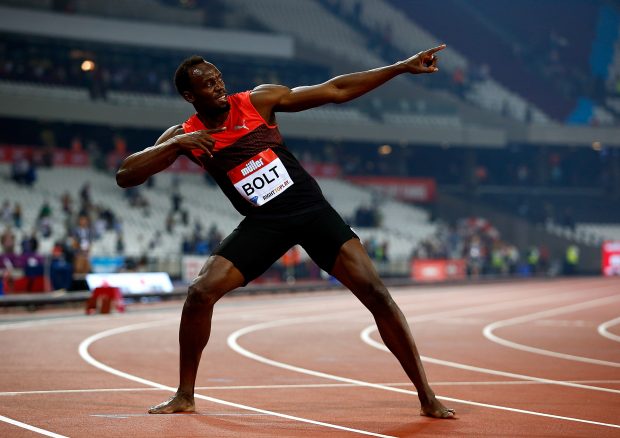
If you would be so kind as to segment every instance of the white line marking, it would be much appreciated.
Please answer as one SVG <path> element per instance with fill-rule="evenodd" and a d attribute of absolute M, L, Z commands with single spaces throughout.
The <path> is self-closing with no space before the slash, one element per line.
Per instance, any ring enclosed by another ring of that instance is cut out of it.
<path fill-rule="evenodd" d="M 607 329 L 612 326 L 620 324 L 620 317 L 607 321 L 599 325 L 597 328 L 598 333 L 603 336 L 607 338 L 615 341 L 620 342 L 620 336 L 609 332 Z"/>
<path fill-rule="evenodd" d="M 620 390 L 580 384 L 567 381 L 555 380 L 497 370 L 480 367 L 444 360 L 434 358 L 426 356 L 420 356 L 423 361 L 459 369 L 510 378 L 527 380 L 547 384 L 562 386 L 620 394 Z M 375 325 L 365 328 L 360 335 L 364 342 L 371 346 L 384 351 L 389 352 L 385 345 L 376 341 L 370 337 L 370 333 L 376 330 Z"/>
<path fill-rule="evenodd" d="M 86 317 L 82 314 L 83 315 L 78 315 L 54 318 L 44 318 L 26 321 L 13 322 L 9 322 L 0 324 L 0 331 L 10 330 L 15 329 L 35 327 L 39 326 L 52 324 L 75 320 L 81 320 L 86 321 Z M 90 315 L 90 318 L 102 318 L 102 315 Z"/>
<path fill-rule="evenodd" d="M 132 331 L 155 327 L 178 321 L 178 318 L 135 324 L 120 327 L 104 331 L 91 336 L 82 342 L 79 347 L 79 354 L 85 361 L 95 367 L 114 375 L 146 385 L 175 393 L 177 389 L 148 380 L 113 368 L 98 361 L 91 356 L 88 349 L 91 344 L 99 340 L 107 337 Z M 359 434 L 387 438 L 395 438 L 395 437 L 323 422 L 313 420 L 248 406 L 198 394 L 194 394 L 196 398 L 245 410 L 311 424 Z"/>
<path fill-rule="evenodd" d="M 309 318 L 296 318 L 252 325 L 236 331 L 228 337 L 228 345 L 235 351 L 244 356 L 265 364 L 295 372 L 353 384 L 361 386 L 401 393 L 411 395 L 417 395 L 416 391 L 402 389 L 339 376 L 299 367 L 267 358 L 254 353 L 240 346 L 238 340 L 241 336 L 264 329 L 312 321 L 319 318 Z M 562 416 L 501 406 L 442 396 L 437 396 L 438 399 L 471 405 L 532 415 L 603 426 L 615 428 L 620 428 L 620 425 Z M 321 318 L 325 318 L 324 314 Z"/>
<path fill-rule="evenodd" d="M 213 412 L 208 413 L 186 413 L 182 415 L 183 417 L 188 416 L 251 416 L 268 416 L 267 414 L 257 413 L 235 413 Z M 94 417 L 111 418 L 124 419 L 132 417 L 152 417 L 152 415 L 147 413 L 141 414 L 129 413 L 127 414 L 91 414 L 90 416 Z"/>
<path fill-rule="evenodd" d="M 345 388 L 358 388 L 358 385 L 343 383 L 325 383 L 323 384 L 293 384 L 259 385 L 215 386 L 197 386 L 195 390 L 243 390 L 266 389 L 298 389 Z M 75 390 L 44 390 L 24 391 L 0 392 L 0 397 L 8 397 L 24 395 L 72 394 L 110 393 L 117 392 L 143 392 L 162 391 L 158 388 L 148 387 L 135 387 L 131 388 L 99 388 Z M 492 386 L 515 385 L 544 385 L 547 383 L 534 381 L 520 380 L 498 380 L 494 381 L 434 381 L 430 382 L 430 386 Z M 620 380 L 607 379 L 603 380 L 574 380 L 568 382 L 575 383 L 620 384 Z M 385 386 L 402 387 L 412 386 L 411 382 L 388 383 L 378 383 Z"/>
<path fill-rule="evenodd" d="M 620 367 L 620 363 L 567 354 L 534 347 L 514 342 L 500 337 L 492 332 L 499 328 L 511 326 L 541 318 L 563 314 L 599 306 L 620 300 L 620 296 L 615 295 L 575 304 L 560 307 L 499 321 L 494 322 L 485 326 L 483 330 L 484 336 L 491 341 L 511 348 L 528 352 L 558 358 L 587 363 L 615 367 Z"/>
<path fill-rule="evenodd" d="M 55 438 L 68 438 L 68 437 L 51 432 L 22 422 L 0 415 L 0 421 L 8 423 L 43 435 Z"/>
<path fill-rule="evenodd" d="M 239 329 L 229 336 L 227 342 L 231 349 L 246 357 L 265 364 L 295 372 L 338 381 L 395 392 L 417 395 L 417 392 L 382 385 L 334 375 L 295 366 L 266 358 L 250 351 L 240 346 L 238 341 L 241 336 L 264 329 L 306 322 L 313 322 L 325 319 L 342 316 L 340 312 L 336 314 L 321 315 L 316 317 L 296 318 L 257 324 Z M 616 428 L 620 428 L 620 425 L 599 422 L 570 417 L 566 417 L 496 405 L 487 404 L 466 400 L 437 396 L 441 399 L 466 404 L 538 416 Z M 448 315 L 467 313 L 475 309 L 479 310 L 483 309 L 490 310 L 493 306 L 497 307 L 501 302 L 494 305 L 480 306 L 453 311 L 439 312 L 435 314 L 423 315 L 413 319 L 420 320 L 431 319 Z M 504 307 L 514 307 L 516 302 L 503 303 Z M 541 299 L 520 300 L 532 303 L 542 301 Z M 597 390 L 606 390 L 599 388 L 580 385 L 580 387 Z M 544 383 L 558 384 L 558 381 L 549 380 Z M 620 391 L 607 390 L 611 392 L 620 392 Z M 516 378 L 523 378 L 517 374 Z M 452 366 L 461 364 L 452 363 Z M 568 385 L 568 382 L 561 382 Z"/>

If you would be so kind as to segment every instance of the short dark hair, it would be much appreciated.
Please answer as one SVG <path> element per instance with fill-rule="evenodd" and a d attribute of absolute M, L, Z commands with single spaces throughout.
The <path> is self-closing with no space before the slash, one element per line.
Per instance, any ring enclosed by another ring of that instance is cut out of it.
<path fill-rule="evenodd" d="M 190 68 L 196 65 L 206 62 L 202 56 L 194 55 L 185 59 L 178 67 L 175 73 L 174 79 L 174 83 L 177 90 L 179 94 L 183 95 L 184 91 L 191 91 L 192 89 L 189 73 Z"/>

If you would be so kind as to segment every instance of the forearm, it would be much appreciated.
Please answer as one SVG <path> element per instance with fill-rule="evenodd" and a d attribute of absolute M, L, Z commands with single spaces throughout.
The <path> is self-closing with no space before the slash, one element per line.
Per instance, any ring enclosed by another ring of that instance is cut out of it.
<path fill-rule="evenodd" d="M 178 158 L 178 151 L 172 139 L 158 144 L 131 155 L 124 160 L 116 175 L 116 181 L 119 186 L 124 188 L 139 185 L 146 181 L 149 177 L 169 167 Z"/>
<path fill-rule="evenodd" d="M 327 82 L 337 90 L 334 103 L 343 103 L 356 98 L 376 88 L 397 76 L 408 71 L 407 68 L 403 62 L 398 62 L 391 65 L 366 71 L 347 74 L 335 77 Z"/>

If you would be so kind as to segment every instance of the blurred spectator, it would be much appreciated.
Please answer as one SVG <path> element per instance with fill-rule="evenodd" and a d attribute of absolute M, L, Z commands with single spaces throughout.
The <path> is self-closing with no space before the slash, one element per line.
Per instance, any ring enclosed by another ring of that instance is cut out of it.
<path fill-rule="evenodd" d="M 212 251 L 220 244 L 223 238 L 223 236 L 221 232 L 220 232 L 215 224 L 213 224 L 210 228 L 207 237 L 208 243 L 211 250 Z"/>
<path fill-rule="evenodd" d="M 4 200 L 2 206 L 0 213 L 0 218 L 3 223 L 7 225 L 11 223 L 12 219 L 12 211 L 10 202 L 8 200 Z"/>
<path fill-rule="evenodd" d="M 25 185 L 32 186 L 36 180 L 36 169 L 32 158 L 21 157 L 13 161 L 12 165 L 11 176 L 16 183 Z"/>
<path fill-rule="evenodd" d="M 65 289 L 69 289 L 72 283 L 73 265 L 75 258 L 75 249 L 74 245 L 75 241 L 72 237 L 69 237 L 63 241 L 56 241 L 52 250 L 52 260 L 50 266 L 50 278 L 53 290 Z"/>
<path fill-rule="evenodd" d="M 22 225 L 23 217 L 21 205 L 20 203 L 16 202 L 14 206 L 13 212 L 12 215 L 13 220 L 13 224 L 17 229 L 21 229 Z"/>
<path fill-rule="evenodd" d="M 0 236 L 0 245 L 2 248 L 2 254 L 15 254 L 15 242 L 16 238 L 10 226 L 4 228 L 3 232 Z"/>
<path fill-rule="evenodd" d="M 33 254 L 37 253 L 38 249 L 39 243 L 38 239 L 36 235 L 36 230 L 33 230 L 30 235 L 24 234 L 21 242 L 21 246 L 22 254 Z"/>
<path fill-rule="evenodd" d="M 567 275 L 576 275 L 578 268 L 580 251 L 578 246 L 574 244 L 570 244 L 566 249 L 565 257 L 564 262 L 564 273 Z"/>
<path fill-rule="evenodd" d="M 178 212 L 181 208 L 181 206 L 183 198 L 177 186 L 173 190 L 171 194 L 171 200 L 172 212 L 174 213 Z"/>
<path fill-rule="evenodd" d="M 299 249 L 300 248 L 296 245 L 291 248 L 281 257 L 280 262 L 284 269 L 282 273 L 283 280 L 289 284 L 295 283 L 296 279 L 296 267 L 301 263 L 301 258 Z"/>
<path fill-rule="evenodd" d="M 77 249 L 84 253 L 88 254 L 92 243 L 94 239 L 94 233 L 91 227 L 89 218 L 85 215 L 79 216 L 77 226 L 73 229 L 72 236 L 77 242 Z"/>
<path fill-rule="evenodd" d="M 529 272 L 534 275 L 538 273 L 539 264 L 540 260 L 540 252 L 537 246 L 533 246 L 528 249 L 527 256 L 527 263 L 529 268 Z"/>
<path fill-rule="evenodd" d="M 472 236 L 469 243 L 469 247 L 467 255 L 468 264 L 468 268 L 470 275 L 474 278 L 478 278 L 483 272 L 483 267 L 485 260 L 485 251 L 482 242 L 480 238 L 477 234 Z"/>
<path fill-rule="evenodd" d="M 91 193 L 90 184 L 89 182 L 85 182 L 82 186 L 79 193 L 81 202 L 81 209 L 86 209 L 90 208 L 91 204 Z"/>
<path fill-rule="evenodd" d="M 412 258 L 425 259 L 465 259 L 470 277 L 476 277 L 488 274 L 500 275 L 517 274 L 520 255 L 517 247 L 502 240 L 497 230 L 490 222 L 483 218 L 472 217 L 459 220 L 456 226 L 449 226 L 439 223 L 435 234 L 419 242 L 412 254 Z"/>
<path fill-rule="evenodd" d="M 53 212 L 51 207 L 47 199 L 46 199 L 41 206 L 41 207 L 38 214 L 38 219 L 40 220 L 45 218 L 49 218 L 51 217 Z"/>
<path fill-rule="evenodd" d="M 73 199 L 72 198 L 70 193 L 68 192 L 64 192 L 61 196 L 61 203 L 63 212 L 67 215 L 71 215 L 73 211 L 72 210 Z"/>
<path fill-rule="evenodd" d="M 39 233 L 41 233 L 42 237 L 47 238 L 51 236 L 53 230 L 52 229 L 52 221 L 50 216 L 46 216 L 39 219 L 37 221 L 37 225 Z"/>

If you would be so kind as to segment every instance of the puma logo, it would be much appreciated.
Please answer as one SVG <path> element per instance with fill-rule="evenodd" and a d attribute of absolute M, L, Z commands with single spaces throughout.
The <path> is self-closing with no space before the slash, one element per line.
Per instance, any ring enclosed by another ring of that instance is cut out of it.
<path fill-rule="evenodd" d="M 249 129 L 246 125 L 245 119 L 243 119 L 241 125 L 236 125 L 232 128 L 235 130 L 237 130 L 244 129 L 249 130 Z"/>

